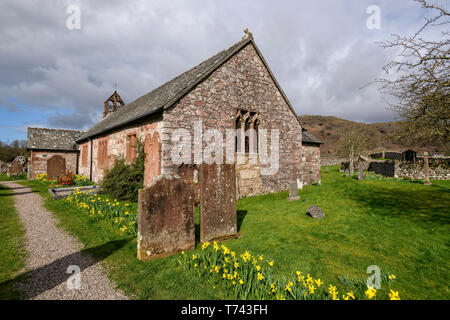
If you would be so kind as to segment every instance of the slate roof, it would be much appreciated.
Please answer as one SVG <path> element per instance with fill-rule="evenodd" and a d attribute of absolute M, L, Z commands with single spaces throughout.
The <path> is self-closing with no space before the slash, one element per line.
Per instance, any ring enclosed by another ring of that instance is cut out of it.
<path fill-rule="evenodd" d="M 121 126 L 162 110 L 165 106 L 169 106 L 179 98 L 180 94 L 184 94 L 213 70 L 228 59 L 230 55 L 244 46 L 251 40 L 248 38 L 240 41 L 178 76 L 150 92 L 131 102 L 120 108 L 115 112 L 111 114 L 95 125 L 77 140 L 81 141 L 93 136 L 100 134 L 105 131 Z"/>
<path fill-rule="evenodd" d="M 85 131 L 71 130 L 58 129 L 40 128 L 30 128 L 29 126 L 27 134 L 27 149 L 53 150 L 56 151 L 78 151 L 78 146 L 75 141 L 82 135 L 86 132 Z"/>
<path fill-rule="evenodd" d="M 325 143 L 318 139 L 306 130 L 307 129 L 302 128 L 302 143 L 306 143 L 319 144 L 319 145 Z"/>
<path fill-rule="evenodd" d="M 172 105 L 185 94 L 225 62 L 233 55 L 246 45 L 251 42 L 264 63 L 280 91 L 293 113 L 296 115 L 289 101 L 270 70 L 266 62 L 253 40 L 253 37 L 250 35 L 224 50 L 171 80 L 150 92 L 127 104 L 105 118 L 90 129 L 76 141 L 80 142 L 89 138 L 110 130 L 127 124 L 160 111 Z"/>

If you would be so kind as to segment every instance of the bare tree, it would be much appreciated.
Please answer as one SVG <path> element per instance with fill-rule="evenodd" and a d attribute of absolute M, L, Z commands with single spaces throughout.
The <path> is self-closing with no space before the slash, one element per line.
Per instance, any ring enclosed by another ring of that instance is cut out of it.
<path fill-rule="evenodd" d="M 450 139 L 449 133 L 450 123 L 450 57 L 449 53 L 450 43 L 450 33 L 447 27 L 450 22 L 449 11 L 442 5 L 431 3 L 425 0 L 414 0 L 422 5 L 424 9 L 432 11 L 435 15 L 431 18 L 426 18 L 424 25 L 412 36 L 405 36 L 393 35 L 394 39 L 380 44 L 385 48 L 401 49 L 399 55 L 383 68 L 387 74 L 395 73 L 397 79 L 381 79 L 382 87 L 382 92 L 391 94 L 394 98 L 394 102 L 390 106 L 397 114 L 402 121 L 402 126 L 398 136 L 404 141 L 412 143 L 417 142 L 429 142 L 447 143 Z M 433 28 L 441 35 L 437 40 L 426 39 L 422 37 L 424 30 Z"/>
<path fill-rule="evenodd" d="M 369 149 L 371 144 L 369 134 L 366 128 L 362 125 L 355 124 L 350 127 L 342 128 L 338 133 L 338 147 L 341 153 L 349 157 L 349 169 L 351 175 L 354 171 L 354 163 L 353 163 L 355 156 L 359 155 L 363 152 Z"/>

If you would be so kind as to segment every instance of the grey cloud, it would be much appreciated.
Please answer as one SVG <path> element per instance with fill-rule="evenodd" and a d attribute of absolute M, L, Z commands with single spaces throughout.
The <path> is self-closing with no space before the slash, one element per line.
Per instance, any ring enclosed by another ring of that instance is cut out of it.
<path fill-rule="evenodd" d="M 385 102 L 374 87 L 358 89 L 380 75 L 381 68 L 393 55 L 374 45 L 375 41 L 386 40 L 392 32 L 415 30 L 422 15 L 418 5 L 407 1 L 378 1 L 382 11 L 382 30 L 370 32 L 365 26 L 367 15 L 364 10 L 373 2 L 368 0 L 336 1 L 181 1 L 32 1 L 18 0 L 0 5 L 0 108 L 14 109 L 13 101 L 52 113 L 47 124 L 55 127 L 86 128 L 102 117 L 103 101 L 113 92 L 115 82 L 123 99 L 129 102 L 239 40 L 245 27 L 250 28 L 258 45 L 295 108 L 298 114 L 330 114 L 349 119 L 365 121 L 383 121 L 392 119 L 392 114 L 385 109 Z M 78 4 L 81 9 L 81 30 L 68 30 L 65 25 L 68 15 L 65 10 L 69 4 Z"/>

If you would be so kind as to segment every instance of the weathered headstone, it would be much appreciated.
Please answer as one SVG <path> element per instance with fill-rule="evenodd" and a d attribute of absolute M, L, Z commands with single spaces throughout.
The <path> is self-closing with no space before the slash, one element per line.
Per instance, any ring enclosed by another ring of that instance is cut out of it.
<path fill-rule="evenodd" d="M 324 213 L 321 210 L 317 205 L 316 205 L 309 207 L 307 210 L 309 214 L 312 218 L 321 219 L 325 217 Z"/>
<path fill-rule="evenodd" d="M 236 173 L 234 164 L 201 164 L 198 171 L 199 189 L 200 228 L 200 241 L 204 242 L 212 240 L 219 240 L 226 239 L 238 236 L 237 229 L 236 196 Z"/>
<path fill-rule="evenodd" d="M 358 180 L 364 180 L 363 167 L 362 163 L 360 162 L 359 161 L 358 172 Z"/>
<path fill-rule="evenodd" d="M 12 161 L 14 162 L 11 162 L 7 170 L 7 174 L 8 176 L 15 175 L 19 175 L 23 173 L 23 166 L 20 162 L 16 161 Z"/>
<path fill-rule="evenodd" d="M 291 201 L 300 200 L 298 193 L 297 183 L 294 182 L 289 184 L 289 193 L 288 200 Z"/>
<path fill-rule="evenodd" d="M 428 152 L 424 152 L 424 162 L 425 180 L 425 185 L 431 185 L 430 181 L 429 166 Z"/>
<path fill-rule="evenodd" d="M 49 180 L 54 180 L 60 177 L 62 177 L 66 175 L 66 159 L 59 155 L 55 155 L 48 159 L 47 162 L 47 176 Z"/>
<path fill-rule="evenodd" d="M 176 253 L 182 250 L 189 250 L 195 247 L 194 203 L 194 195 L 193 186 L 188 184 L 177 175 L 173 174 L 165 174 L 157 177 L 149 188 L 139 190 L 138 211 L 138 228 L 137 255 L 139 259 L 143 261 Z"/>

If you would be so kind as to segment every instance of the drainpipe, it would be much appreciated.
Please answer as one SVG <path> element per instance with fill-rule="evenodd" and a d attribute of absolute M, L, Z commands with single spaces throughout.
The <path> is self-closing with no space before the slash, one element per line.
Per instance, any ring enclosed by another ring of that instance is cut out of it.
<path fill-rule="evenodd" d="M 80 153 L 79 149 L 76 153 L 76 170 L 75 174 L 78 174 L 79 172 L 79 159 Z"/>
<path fill-rule="evenodd" d="M 93 155 L 93 146 L 91 138 L 89 138 L 90 146 L 90 169 L 89 178 L 92 182 L 92 171 Z"/>

